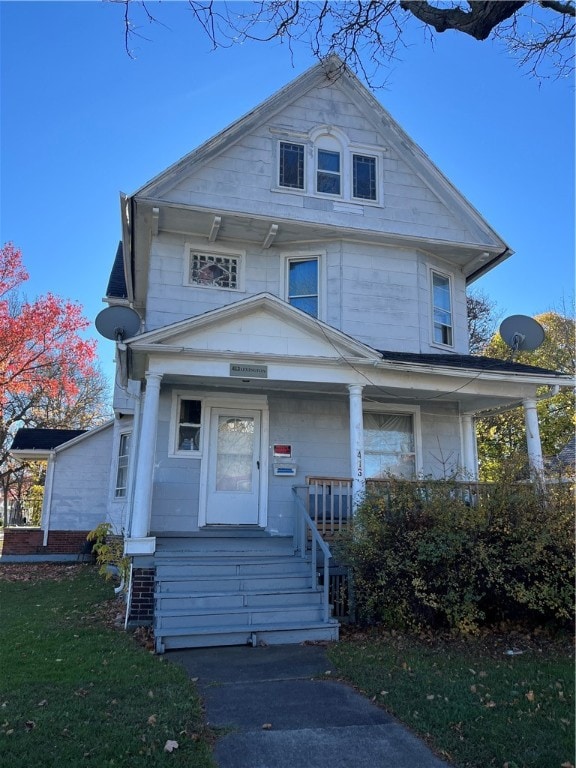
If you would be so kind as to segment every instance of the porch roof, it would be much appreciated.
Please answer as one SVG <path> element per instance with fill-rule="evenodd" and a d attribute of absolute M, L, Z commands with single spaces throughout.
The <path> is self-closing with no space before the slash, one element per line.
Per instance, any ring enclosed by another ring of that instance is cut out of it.
<path fill-rule="evenodd" d="M 11 446 L 10 451 L 21 458 L 44 458 L 48 457 L 51 451 L 63 444 L 85 433 L 86 430 L 35 428 L 22 428 L 17 431 Z"/>
<path fill-rule="evenodd" d="M 396 362 L 404 362 L 411 365 L 415 364 L 430 365 L 443 367 L 495 372 L 500 373 L 519 373 L 547 375 L 562 375 L 561 372 L 539 367 L 511 361 L 481 356 L 457 354 L 417 353 L 376 350 L 382 355 L 383 359 Z"/>

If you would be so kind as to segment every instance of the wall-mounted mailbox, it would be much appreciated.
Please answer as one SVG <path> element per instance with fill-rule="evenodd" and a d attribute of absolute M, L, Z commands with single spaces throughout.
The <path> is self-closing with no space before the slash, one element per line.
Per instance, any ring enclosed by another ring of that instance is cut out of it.
<path fill-rule="evenodd" d="M 296 464 L 288 462 L 275 462 L 274 464 L 273 471 L 275 476 L 295 477 L 297 468 Z"/>

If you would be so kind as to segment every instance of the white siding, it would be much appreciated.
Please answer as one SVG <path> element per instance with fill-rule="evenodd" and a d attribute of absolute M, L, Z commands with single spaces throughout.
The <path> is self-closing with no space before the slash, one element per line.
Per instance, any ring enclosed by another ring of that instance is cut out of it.
<path fill-rule="evenodd" d="M 57 451 L 51 499 L 50 530 L 90 530 L 107 519 L 107 507 L 113 439 L 113 430 L 111 426 L 87 436 L 69 448 Z"/>

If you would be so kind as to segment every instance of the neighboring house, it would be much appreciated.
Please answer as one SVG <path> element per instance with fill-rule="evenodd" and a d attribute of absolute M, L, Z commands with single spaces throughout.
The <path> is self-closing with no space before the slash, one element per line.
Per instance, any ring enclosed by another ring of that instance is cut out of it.
<path fill-rule="evenodd" d="M 525 404 L 529 454 L 536 470 L 542 462 L 536 415 L 536 388 L 564 383 L 565 376 L 530 366 L 468 355 L 466 286 L 511 255 L 512 251 L 355 77 L 333 56 L 310 70 L 130 196 L 122 198 L 122 240 L 113 267 L 105 301 L 135 311 L 142 321 L 139 333 L 118 343 L 113 435 L 110 443 L 113 459 L 106 515 L 123 531 L 132 565 L 127 622 L 154 621 L 157 648 L 254 642 L 286 642 L 337 637 L 338 625 L 331 619 L 297 538 L 305 516 L 291 488 L 306 485 L 311 477 L 352 479 L 352 500 L 362 493 L 366 479 L 386 475 L 476 478 L 475 414 Z"/>

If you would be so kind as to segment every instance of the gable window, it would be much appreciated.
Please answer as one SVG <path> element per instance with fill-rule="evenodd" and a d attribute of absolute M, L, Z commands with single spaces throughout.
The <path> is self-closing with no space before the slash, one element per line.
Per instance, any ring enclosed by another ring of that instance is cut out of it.
<path fill-rule="evenodd" d="M 341 158 L 339 152 L 323 149 L 318 149 L 317 156 L 317 192 L 326 194 L 340 195 L 341 187 Z"/>
<path fill-rule="evenodd" d="M 314 317 L 318 317 L 319 305 L 319 294 L 318 290 L 319 280 L 319 261 L 317 257 L 307 258 L 287 259 L 287 300 L 292 305 Z"/>
<path fill-rule="evenodd" d="M 376 157 L 354 154 L 353 157 L 353 197 L 358 199 L 377 200 L 376 189 Z"/>
<path fill-rule="evenodd" d="M 179 398 L 178 415 L 178 421 L 176 439 L 176 452 L 197 452 L 200 450 L 202 405 L 200 400 L 184 398 Z"/>
<path fill-rule="evenodd" d="M 297 189 L 304 189 L 304 145 L 285 142 L 280 142 L 279 169 L 279 186 Z"/>
<path fill-rule="evenodd" d="M 237 290 L 239 286 L 239 271 L 240 261 L 239 257 L 220 255 L 191 251 L 190 250 L 188 283 L 192 285 Z"/>
<path fill-rule="evenodd" d="M 130 433 L 122 433 L 120 436 L 118 452 L 115 491 L 115 498 L 120 499 L 125 498 L 127 494 L 129 456 L 131 435 Z"/>
<path fill-rule="evenodd" d="M 416 476 L 416 458 L 413 414 L 395 413 L 363 412 L 364 426 L 364 445 L 366 478 L 381 479 L 391 475 L 399 477 L 412 478 Z"/>
<path fill-rule="evenodd" d="M 433 312 L 433 341 L 438 344 L 452 346 L 453 339 L 452 309 L 450 280 L 448 277 L 432 271 L 432 290 Z"/>

